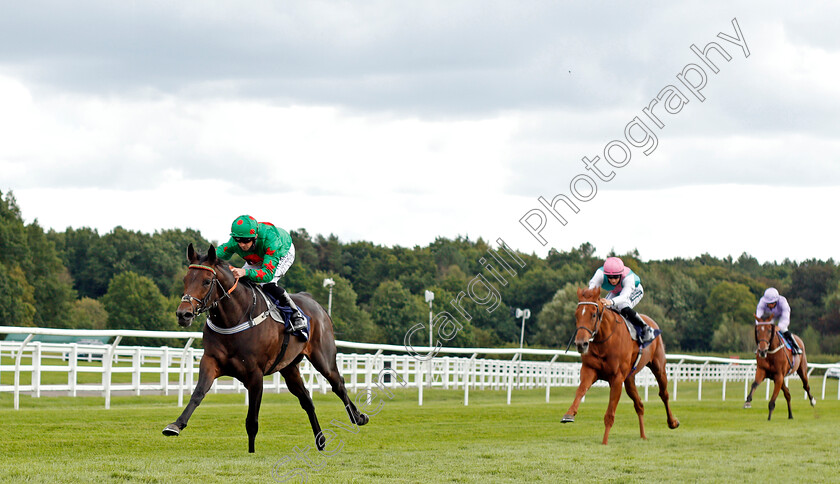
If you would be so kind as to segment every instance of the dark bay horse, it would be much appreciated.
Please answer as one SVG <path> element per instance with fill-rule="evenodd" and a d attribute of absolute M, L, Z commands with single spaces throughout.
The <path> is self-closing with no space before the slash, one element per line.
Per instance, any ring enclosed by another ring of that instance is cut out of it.
<path fill-rule="evenodd" d="M 772 378 L 774 382 L 773 393 L 769 403 L 769 409 L 768 420 L 770 420 L 775 407 L 775 402 L 781 388 L 787 401 L 789 419 L 793 418 L 791 407 L 791 398 L 789 390 L 784 381 L 785 377 L 795 372 L 799 375 L 812 407 L 817 403 L 810 393 L 805 347 L 799 336 L 793 335 L 802 352 L 800 355 L 794 355 L 787 347 L 772 320 L 774 316 L 770 315 L 760 318 L 754 315 L 757 321 L 755 331 L 757 365 L 755 378 L 743 408 L 751 408 L 751 404 L 753 392 L 765 378 Z"/>
<path fill-rule="evenodd" d="M 581 400 L 594 382 L 599 379 L 609 381 L 610 389 L 610 399 L 604 419 L 605 429 L 602 444 L 607 445 L 609 433 L 615 419 L 616 408 L 621 395 L 622 383 L 628 395 L 633 401 L 638 418 L 641 438 L 646 439 L 643 416 L 644 408 L 636 387 L 633 366 L 638 355 L 638 344 L 634 341 L 621 317 L 616 312 L 606 309 L 600 298 L 600 287 L 589 290 L 578 289 L 577 293 L 579 301 L 575 315 L 576 322 L 575 343 L 582 360 L 580 382 L 574 401 L 561 422 L 573 422 Z M 665 405 L 668 427 L 675 430 L 679 425 L 679 421 L 673 416 L 669 404 L 669 394 L 667 390 L 666 356 L 662 338 L 657 338 L 643 350 L 637 369 L 646 366 L 650 368 L 658 383 L 660 397 Z M 659 327 L 651 318 L 640 314 L 653 329 Z"/>
<path fill-rule="evenodd" d="M 227 262 L 216 258 L 216 248 L 211 245 L 206 256 L 199 257 L 190 243 L 187 253 L 190 265 L 184 280 L 184 296 L 176 311 L 179 325 L 187 328 L 198 314 L 207 311 L 214 325 L 223 331 L 237 327 L 243 322 L 258 323 L 240 332 L 222 334 L 205 325 L 203 332 L 204 354 L 201 359 L 198 381 L 188 404 L 178 419 L 163 430 L 163 435 L 176 436 L 186 427 L 189 419 L 217 378 L 221 376 L 231 376 L 241 381 L 248 391 L 249 403 L 246 422 L 250 454 L 255 451 L 254 443 L 258 430 L 258 418 L 265 376 L 279 370 L 290 392 L 295 395 L 308 415 L 318 449 L 322 451 L 327 443 L 316 416 L 313 403 L 297 366 L 305 355 L 315 369 L 325 377 L 344 404 L 352 423 L 362 426 L 368 422 L 368 416 L 358 411 L 347 395 L 343 378 L 337 369 L 335 344 L 331 320 L 324 309 L 308 294 L 300 293 L 291 296 L 299 308 L 311 318 L 310 337 L 306 343 L 296 336 L 289 337 L 284 345 L 285 325 L 271 318 L 259 320 L 268 307 L 262 297 L 258 297 L 253 286 L 240 283 L 229 269 Z"/>

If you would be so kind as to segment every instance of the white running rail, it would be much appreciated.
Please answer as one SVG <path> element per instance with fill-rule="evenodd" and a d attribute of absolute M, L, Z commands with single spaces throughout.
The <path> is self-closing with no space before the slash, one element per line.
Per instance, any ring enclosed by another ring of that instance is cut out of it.
<path fill-rule="evenodd" d="M 111 395 L 178 394 L 178 406 L 183 406 L 183 395 L 194 387 L 203 350 L 191 347 L 194 341 L 203 337 L 201 332 L 113 330 L 78 330 L 0 326 L 0 334 L 26 334 L 24 341 L 0 341 L 0 393 L 13 392 L 14 408 L 19 409 L 20 394 L 25 393 L 37 398 L 43 394 L 75 396 L 100 395 L 105 398 L 105 408 L 110 408 Z M 369 391 L 377 385 L 418 389 L 418 404 L 423 405 L 423 388 L 459 389 L 464 391 L 464 405 L 468 404 L 470 390 L 506 390 L 509 405 L 514 389 L 545 389 L 548 403 L 551 387 L 576 387 L 579 383 L 579 353 L 556 350 L 504 348 L 442 348 L 436 357 L 425 361 L 408 354 L 404 346 L 336 341 L 337 348 L 357 351 L 337 354 L 337 362 L 350 392 Z M 721 399 L 726 400 L 727 385 L 743 383 L 745 398 L 755 374 L 755 361 L 673 354 L 667 356 L 667 369 L 672 399 L 677 400 L 679 384 L 697 384 L 697 399 L 702 399 L 704 382 L 722 383 Z M 112 344 L 48 343 L 32 341 L 34 335 L 51 335 L 85 337 L 114 337 Z M 184 347 L 119 346 L 122 337 L 180 339 L 185 341 Z M 309 391 L 327 392 L 328 383 L 304 358 L 299 367 Z M 247 393 L 239 381 L 223 377 L 214 383 L 211 392 Z M 635 378 L 647 401 L 650 387 L 657 393 L 656 382 L 650 370 L 645 367 Z M 266 377 L 266 391 L 282 392 L 286 389 L 279 372 Z M 840 367 L 836 365 L 809 364 L 809 370 Z M 827 378 L 823 375 L 821 399 L 825 399 Z M 770 380 L 766 383 L 765 398 L 769 398 Z M 797 382 L 790 389 L 801 391 L 801 387 Z M 420 352 L 429 352 L 431 348 L 414 348 Z M 538 356 L 541 360 L 528 360 L 528 356 Z M 598 381 L 595 386 L 606 386 L 606 382 Z M 840 400 L 840 383 L 836 395 Z"/>

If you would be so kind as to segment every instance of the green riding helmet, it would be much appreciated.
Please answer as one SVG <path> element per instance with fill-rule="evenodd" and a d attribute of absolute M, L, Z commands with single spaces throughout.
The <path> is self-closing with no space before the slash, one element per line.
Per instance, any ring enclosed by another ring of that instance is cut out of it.
<path fill-rule="evenodd" d="M 254 238 L 257 236 L 258 222 L 252 217 L 248 215 L 241 215 L 234 220 L 231 227 L 231 236 L 235 238 Z"/>

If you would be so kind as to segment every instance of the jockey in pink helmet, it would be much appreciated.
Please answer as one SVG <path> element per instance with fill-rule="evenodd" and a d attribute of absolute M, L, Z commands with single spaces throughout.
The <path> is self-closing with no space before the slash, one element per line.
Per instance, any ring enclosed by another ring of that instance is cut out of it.
<path fill-rule="evenodd" d="M 600 287 L 608 292 L 602 301 L 606 307 L 613 306 L 616 310 L 636 327 L 639 342 L 643 344 L 651 342 L 662 332 L 658 329 L 654 330 L 648 326 L 640 316 L 633 309 L 641 299 L 644 293 L 640 279 L 631 269 L 626 267 L 621 259 L 617 257 L 610 257 L 605 260 L 603 267 L 599 268 L 589 283 L 589 289 Z"/>
<path fill-rule="evenodd" d="M 756 316 L 761 317 L 767 314 L 772 314 L 777 324 L 779 330 L 790 344 L 794 354 L 800 354 L 801 350 L 789 331 L 790 317 L 790 307 L 786 298 L 780 295 L 777 289 L 770 287 L 765 292 L 763 296 L 759 301 L 756 310 Z"/>

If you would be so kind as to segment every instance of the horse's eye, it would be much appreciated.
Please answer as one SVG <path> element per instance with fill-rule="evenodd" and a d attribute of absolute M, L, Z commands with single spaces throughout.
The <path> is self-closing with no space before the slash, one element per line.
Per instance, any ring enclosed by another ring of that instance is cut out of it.
<path fill-rule="evenodd" d="M 207 279 L 209 280 L 205 280 L 203 283 L 204 286 L 209 286 L 211 284 L 211 280 Z"/>

